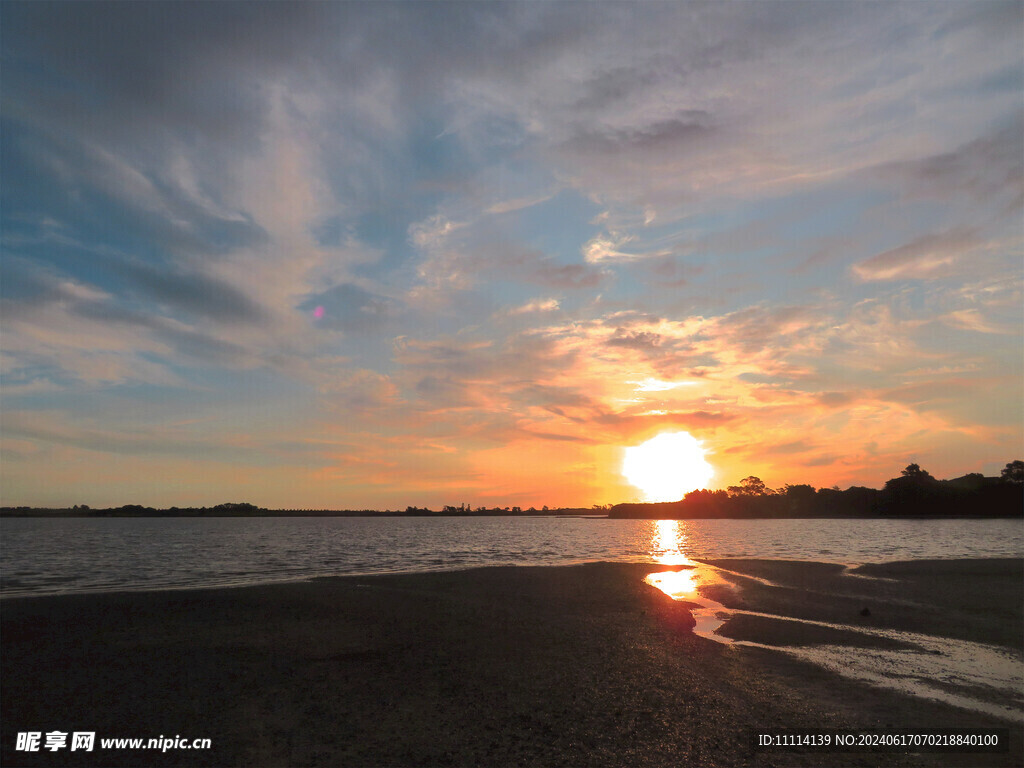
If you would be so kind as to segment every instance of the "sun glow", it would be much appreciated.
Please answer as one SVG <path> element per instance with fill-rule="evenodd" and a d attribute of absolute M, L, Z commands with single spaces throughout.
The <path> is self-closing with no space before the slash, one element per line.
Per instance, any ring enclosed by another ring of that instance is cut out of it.
<path fill-rule="evenodd" d="M 643 491 L 646 502 L 675 501 L 681 499 L 687 492 L 707 486 L 714 474 L 714 469 L 706 460 L 702 443 L 686 432 L 662 433 L 638 446 L 626 448 L 621 472 L 628 482 Z"/>

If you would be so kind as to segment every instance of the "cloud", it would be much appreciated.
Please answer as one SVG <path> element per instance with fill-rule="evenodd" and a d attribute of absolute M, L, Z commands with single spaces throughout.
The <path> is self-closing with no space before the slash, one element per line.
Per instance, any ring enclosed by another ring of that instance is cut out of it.
<path fill-rule="evenodd" d="M 559 299 L 548 299 L 544 300 L 538 299 L 519 306 L 509 310 L 509 315 L 517 315 L 557 311 L 560 307 Z"/>
<path fill-rule="evenodd" d="M 476 4 L 104 5 L 14 4 L 4 12 L 2 117 L 3 335 L 0 365 L 26 430 L 15 447 L 27 456 L 43 445 L 68 463 L 91 439 L 126 456 L 166 437 L 196 456 L 210 440 L 212 462 L 230 468 L 234 444 L 241 462 L 310 460 L 321 500 L 345 488 L 360 498 L 421 503 L 455 492 L 522 494 L 525 483 L 568 497 L 565 475 L 594 497 L 617 493 L 617 446 L 671 425 L 699 433 L 731 473 L 782 475 L 795 466 L 829 482 L 884 480 L 885 464 L 919 444 L 923 455 L 947 456 L 959 438 L 992 456 L 1019 443 L 1019 427 L 994 426 L 994 412 L 1018 395 L 1022 185 L 1020 4 L 814 3 L 592 5 L 541 2 Z M 158 418 L 185 419 L 202 398 L 240 404 L 228 441 L 198 430 L 186 437 L 162 430 Z M 100 430 L 83 417 L 99 398 L 117 418 Z M 281 471 L 274 480 L 305 489 L 312 476 Z M 58 461 L 51 486 L 70 476 Z M 275 438 L 265 424 L 290 425 Z"/>
<path fill-rule="evenodd" d="M 583 247 L 582 252 L 587 263 L 594 264 L 609 261 L 627 261 L 643 257 L 642 255 L 628 253 L 619 249 L 633 238 L 627 236 L 615 236 L 607 234 L 603 234 L 592 239 Z"/>
<path fill-rule="evenodd" d="M 920 199 L 934 199 L 954 196 L 972 200 L 976 203 L 994 201 L 998 204 L 985 210 L 984 216 L 1001 216 L 1019 210 L 1024 194 L 1024 159 L 1021 152 L 1021 136 L 1024 129 L 1024 113 L 1014 112 L 1006 122 L 984 135 L 959 145 L 949 151 L 918 158 L 896 161 L 872 168 L 868 174 L 883 181 L 895 181 L 904 195 Z M 1018 64 L 1015 68 L 1018 77 L 1024 77 Z"/>
<path fill-rule="evenodd" d="M 444 244 L 452 233 L 465 227 L 466 223 L 452 221 L 439 215 L 435 215 L 424 221 L 415 223 L 409 227 L 409 236 L 414 245 L 425 251 L 436 250 Z"/>
<path fill-rule="evenodd" d="M 754 306 L 726 315 L 716 322 L 716 331 L 725 334 L 731 344 L 738 345 L 744 352 L 753 353 L 782 344 L 786 345 L 790 352 L 809 351 L 816 346 L 814 330 L 821 329 L 829 320 L 820 308 L 799 305 L 770 307 Z"/>
<path fill-rule="evenodd" d="M 937 235 L 926 235 L 902 246 L 880 253 L 853 266 L 852 270 L 859 279 L 867 281 L 881 280 L 930 279 L 948 276 L 956 269 L 958 261 L 978 248 L 980 244 L 976 236 L 969 232 L 950 232 Z"/>
<path fill-rule="evenodd" d="M 229 323 L 261 323 L 267 316 L 264 310 L 241 290 L 225 280 L 194 272 L 190 274 L 176 269 L 159 269 L 143 263 L 122 262 L 117 269 L 118 276 L 134 285 L 157 300 L 204 319 Z"/>
<path fill-rule="evenodd" d="M 966 309 L 952 312 L 942 318 L 944 322 L 952 327 L 980 333 L 1005 335 L 1016 334 L 1019 328 L 994 324 L 985 319 L 979 311 L 974 309 Z"/>
<path fill-rule="evenodd" d="M 702 110 L 686 111 L 679 117 L 639 127 L 615 130 L 607 129 L 603 131 L 584 130 L 563 144 L 562 148 L 570 154 L 582 156 L 581 160 L 588 156 L 605 158 L 609 155 L 647 153 L 659 155 L 665 151 L 677 154 L 681 151 L 696 152 L 715 134 L 712 117 L 708 112 Z"/>
<path fill-rule="evenodd" d="M 541 196 L 518 198 L 508 200 L 493 204 L 487 208 L 485 212 L 494 215 L 499 215 L 521 210 L 535 206 L 548 201 L 555 195 L 551 194 L 546 194 Z"/>
<path fill-rule="evenodd" d="M 526 244 L 491 222 L 488 217 L 457 221 L 443 214 L 435 214 L 410 226 L 410 241 L 421 255 L 416 265 L 416 282 L 406 294 L 406 301 L 415 309 L 436 314 L 444 312 L 457 313 L 464 324 L 470 324 L 473 319 L 485 320 L 483 315 L 495 313 L 492 305 L 507 305 L 506 291 L 515 286 L 524 290 L 537 285 L 550 290 L 580 292 L 599 286 L 611 278 L 606 272 L 589 264 L 563 263 L 556 255 Z"/>
<path fill-rule="evenodd" d="M 0 305 L 9 332 L 4 345 L 7 375 L 29 375 L 29 371 L 58 380 L 65 387 L 71 381 L 116 383 L 139 382 L 186 387 L 186 381 L 172 369 L 179 363 L 202 363 L 225 367 L 252 367 L 258 364 L 258 354 L 212 329 L 154 313 L 151 308 L 121 301 L 117 296 L 51 270 L 29 267 L 24 273 L 36 290 L 30 295 L 4 299 Z M 170 280 L 160 282 L 156 289 L 174 291 L 168 298 L 176 299 L 178 290 L 198 289 L 196 295 L 183 300 L 185 307 L 202 300 L 220 301 L 219 285 Z M 251 309 L 246 303 L 235 306 L 225 299 L 225 307 L 198 307 L 199 319 L 212 318 L 241 322 L 231 311 L 239 309 L 243 315 Z M 143 276 L 163 278 L 167 275 L 150 271 Z"/>
<path fill-rule="evenodd" d="M 617 328 L 613 336 L 604 343 L 611 347 L 619 347 L 637 350 L 652 350 L 660 347 L 663 339 L 659 334 L 648 331 L 626 331 L 621 328 Z"/>
<path fill-rule="evenodd" d="M 18 65 L 43 55 L 60 77 L 54 83 L 25 65 L 9 68 L 4 84 L 21 105 L 31 105 L 33 114 L 56 117 L 59 125 L 80 125 L 91 131 L 107 131 L 136 136 L 137 129 L 165 131 L 169 128 L 198 128 L 203 135 L 235 139 L 245 136 L 259 112 L 257 94 L 242 84 L 288 63 L 294 56 L 295 44 L 302 40 L 306 52 L 324 18 L 323 9 L 311 4 L 286 11 L 268 7 L 255 14 L 231 5 L 201 9 L 197 14 L 183 14 L 171 4 L 148 4 L 144 7 L 122 8 L 99 6 L 89 9 L 72 6 L 57 14 L 44 5 L 14 8 L 6 15 L 8 29 L 18 31 L 4 36 L 4 48 Z M 123 115 L 131 115 L 135 127 L 117 125 Z M 97 95 L 104 99 L 106 109 L 93 109 Z"/>

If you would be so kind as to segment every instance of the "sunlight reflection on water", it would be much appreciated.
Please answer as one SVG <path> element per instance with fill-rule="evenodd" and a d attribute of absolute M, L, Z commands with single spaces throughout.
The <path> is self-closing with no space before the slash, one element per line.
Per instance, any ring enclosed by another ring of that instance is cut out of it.
<path fill-rule="evenodd" d="M 840 675 L 873 685 L 928 698 L 1016 722 L 1024 722 L 1024 697 L 1021 693 L 1021 684 L 1024 680 L 1024 659 L 1008 649 L 979 643 L 891 629 L 879 629 L 729 608 L 701 594 L 701 585 L 724 584 L 737 588 L 728 577 L 741 575 L 773 588 L 786 588 L 771 581 L 695 562 L 687 556 L 688 534 L 685 521 L 662 520 L 651 523 L 649 556 L 654 562 L 679 569 L 649 573 L 643 581 L 685 605 L 695 620 L 694 634 L 721 644 L 761 648 L 786 653 L 825 668 Z M 733 615 L 749 615 L 776 621 L 808 625 L 893 640 L 907 647 L 899 649 L 860 648 L 848 645 L 778 645 L 746 640 L 735 640 L 716 633 Z"/>
<path fill-rule="evenodd" d="M 713 568 L 692 561 L 686 554 L 689 539 L 686 521 L 660 520 L 653 523 L 649 555 L 653 561 L 666 566 L 674 566 L 680 569 L 652 573 L 645 577 L 645 582 L 663 592 L 675 600 L 685 601 L 696 623 L 693 631 L 696 635 L 720 642 L 732 642 L 713 633 L 724 623 L 727 610 L 723 605 L 699 594 L 699 585 L 723 582 Z"/>
<path fill-rule="evenodd" d="M 685 521 L 675 520 L 659 520 L 653 522 L 654 530 L 650 547 L 650 557 L 656 562 L 665 565 L 695 565 L 685 554 L 689 538 Z"/>
<path fill-rule="evenodd" d="M 694 596 L 697 592 L 697 586 L 693 574 L 689 571 L 671 571 L 667 572 L 655 573 L 650 574 L 645 578 L 645 582 L 677 600 L 686 599 Z"/>

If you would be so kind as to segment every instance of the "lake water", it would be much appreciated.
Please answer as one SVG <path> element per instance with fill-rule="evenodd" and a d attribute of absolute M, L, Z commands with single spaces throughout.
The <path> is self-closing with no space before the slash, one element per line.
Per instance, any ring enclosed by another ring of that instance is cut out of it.
<path fill-rule="evenodd" d="M 666 551 L 679 551 L 692 558 L 749 557 L 837 562 L 850 565 L 884 561 L 941 558 L 1021 557 L 1024 553 L 1024 522 L 1012 520 L 687 520 L 672 526 L 674 541 L 666 541 L 656 521 L 545 517 L 509 518 L 465 518 L 147 518 L 63 519 L 14 518 L 0 520 L 0 596 L 238 585 L 337 575 L 451 570 L 490 565 L 556 565 L 595 561 L 663 562 Z"/>

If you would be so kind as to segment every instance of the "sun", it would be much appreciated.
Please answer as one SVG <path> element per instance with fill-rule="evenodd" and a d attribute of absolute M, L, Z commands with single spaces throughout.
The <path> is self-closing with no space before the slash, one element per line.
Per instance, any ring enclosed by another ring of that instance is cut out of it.
<path fill-rule="evenodd" d="M 626 448 L 621 471 L 628 482 L 643 491 L 647 501 L 677 501 L 690 491 L 706 487 L 714 475 L 714 469 L 706 460 L 702 443 L 685 431 L 661 434 L 637 446 Z"/>

